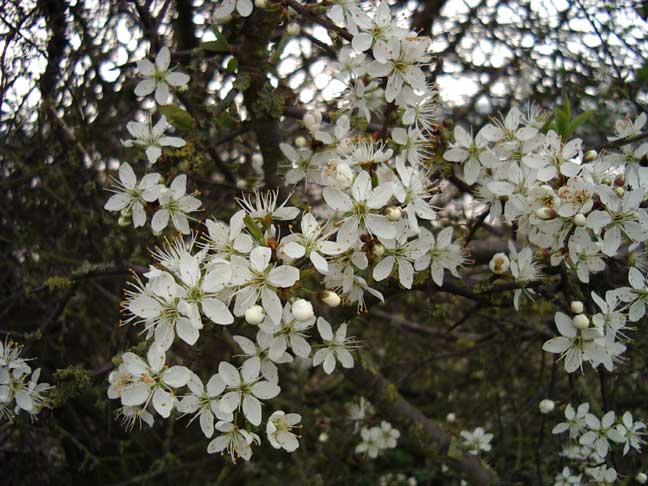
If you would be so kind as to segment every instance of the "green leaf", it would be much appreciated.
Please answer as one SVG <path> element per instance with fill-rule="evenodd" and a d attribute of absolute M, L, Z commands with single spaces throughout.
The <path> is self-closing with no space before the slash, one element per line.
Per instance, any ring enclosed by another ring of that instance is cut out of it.
<path fill-rule="evenodd" d="M 237 125 L 237 121 L 230 113 L 228 109 L 222 111 L 216 119 L 216 123 L 222 128 L 230 130 L 235 129 Z"/>
<path fill-rule="evenodd" d="M 180 130 L 188 130 L 194 127 L 195 124 L 193 119 L 187 111 L 174 105 L 160 105 L 160 111 L 174 127 Z"/>
<path fill-rule="evenodd" d="M 553 124 L 555 120 L 555 115 L 551 114 L 547 119 L 543 126 L 540 128 L 540 132 L 544 134 L 545 134 L 549 131 Z"/>
<path fill-rule="evenodd" d="M 271 62 L 273 65 L 279 62 L 282 54 L 289 42 L 293 37 L 284 32 L 279 42 L 275 48 L 271 58 Z"/>
<path fill-rule="evenodd" d="M 249 73 L 245 72 L 239 72 L 239 73 L 234 83 L 234 88 L 241 92 L 243 92 L 247 90 L 251 84 L 251 78 Z"/>
<path fill-rule="evenodd" d="M 216 37 L 216 40 L 201 43 L 200 48 L 204 51 L 222 53 L 230 52 L 231 49 L 229 44 L 226 39 L 216 27 L 212 27 L 212 31 Z"/>
<path fill-rule="evenodd" d="M 577 128 L 588 121 L 592 116 L 594 112 L 593 110 L 589 110 L 582 113 L 577 116 L 569 123 L 568 128 L 567 137 L 569 137 L 574 133 Z"/>
<path fill-rule="evenodd" d="M 261 231 L 254 220 L 249 216 L 244 216 L 244 222 L 246 227 L 252 236 L 262 245 L 266 245 L 266 242 L 262 232 Z"/>
<path fill-rule="evenodd" d="M 238 60 L 235 58 L 231 58 L 227 64 L 226 68 L 227 70 L 228 71 L 233 73 L 237 71 L 239 64 L 238 65 Z"/>
<path fill-rule="evenodd" d="M 648 62 L 647 60 L 642 67 L 638 69 L 635 75 L 638 83 L 643 85 L 644 84 L 648 83 Z"/>
<path fill-rule="evenodd" d="M 564 111 L 558 107 L 556 107 L 554 112 L 555 116 L 555 122 L 556 130 L 560 135 L 564 136 L 566 135 L 570 119 L 568 115 Z"/>
<path fill-rule="evenodd" d="M 565 95 L 564 98 L 563 110 L 566 115 L 568 119 L 571 119 L 572 113 L 570 101 L 567 95 Z"/>

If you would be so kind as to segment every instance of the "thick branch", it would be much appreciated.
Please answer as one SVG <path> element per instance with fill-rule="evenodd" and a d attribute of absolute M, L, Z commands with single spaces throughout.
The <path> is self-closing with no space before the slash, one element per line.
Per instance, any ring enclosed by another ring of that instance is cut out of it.
<path fill-rule="evenodd" d="M 321 17 L 316 14 L 309 8 L 294 0 L 283 0 L 283 3 L 291 8 L 304 17 L 326 28 L 327 30 L 335 32 L 341 37 L 350 42 L 353 38 L 351 33 L 345 29 L 338 26 L 324 17 Z"/>
<path fill-rule="evenodd" d="M 263 165 L 266 184 L 271 187 L 279 187 L 283 184 L 278 172 L 278 164 L 283 159 L 283 155 L 279 148 L 281 138 L 278 127 L 278 119 L 282 115 L 277 108 L 281 103 L 274 103 L 277 92 L 270 84 L 266 74 L 270 69 L 269 62 L 268 43 L 275 28 L 280 23 L 280 16 L 278 12 L 266 11 L 259 9 L 255 9 L 254 13 L 246 19 L 244 28 L 245 38 L 237 54 L 239 62 L 239 83 L 247 83 L 249 76 L 249 85 L 243 90 L 245 107 L 250 115 L 251 121 L 263 158 Z"/>
<path fill-rule="evenodd" d="M 357 365 L 353 368 L 345 371 L 346 377 L 365 394 L 370 401 L 379 409 L 382 414 L 413 438 L 425 454 L 432 452 L 439 454 L 446 454 L 450 446 L 451 436 L 435 423 L 427 417 L 417 408 L 399 394 L 394 384 L 390 383 L 380 372 L 371 372 Z M 470 479 L 470 484 L 478 486 L 494 484 L 497 479 L 496 473 L 482 464 L 477 457 L 469 454 L 464 454 L 455 459 L 448 457 L 446 462 L 455 469 Z"/>
<path fill-rule="evenodd" d="M 599 151 L 605 149 L 617 148 L 648 138 L 648 132 L 643 132 L 636 135 L 628 137 L 616 139 L 605 144 L 599 146 L 594 150 Z"/>

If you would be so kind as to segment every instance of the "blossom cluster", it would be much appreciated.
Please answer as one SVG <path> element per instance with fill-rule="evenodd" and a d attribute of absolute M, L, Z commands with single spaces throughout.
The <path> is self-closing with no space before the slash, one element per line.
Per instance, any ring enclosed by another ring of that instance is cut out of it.
<path fill-rule="evenodd" d="M 648 151 L 648 142 L 623 144 L 621 151 L 583 151 L 581 139 L 566 140 L 553 130 L 542 132 L 549 115 L 531 106 L 526 114 L 514 107 L 503 119 L 487 124 L 474 137 L 458 125 L 454 131 L 455 141 L 444 154 L 445 160 L 460 163 L 466 183 L 472 184 L 479 180 L 476 189 L 478 199 L 488 204 L 491 218 L 500 219 L 516 226 L 518 239 L 542 250 L 542 254 L 552 266 L 563 264 L 576 275 L 581 282 L 588 283 L 590 275 L 606 269 L 605 260 L 620 255 L 623 245 L 635 247 L 648 239 L 648 214 L 641 204 L 645 198 L 647 172 L 639 164 Z M 642 113 L 634 123 L 626 119 L 618 122 L 612 141 L 638 134 L 646 122 L 646 116 Z"/>
<path fill-rule="evenodd" d="M 155 211 L 151 221 L 151 228 L 155 234 L 161 234 L 171 221 L 176 230 L 183 234 L 190 233 L 189 219 L 194 219 L 186 215 L 197 211 L 202 203 L 192 194 L 187 194 L 187 177 L 183 174 L 178 175 L 167 187 L 163 182 L 163 177 L 158 173 L 145 173 L 139 181 L 130 164 L 123 162 L 119 168 L 118 179 L 114 179 L 115 185 L 112 191 L 114 195 L 105 203 L 104 210 L 120 213 L 119 223 L 122 227 L 132 223 L 135 228 L 144 226 L 147 221 L 147 211 Z M 190 79 L 188 75 L 177 71 L 170 67 L 171 57 L 170 50 L 164 46 L 157 55 L 154 63 L 147 59 L 137 62 L 137 72 L 142 79 L 135 88 L 135 94 L 143 97 L 153 94 L 157 105 L 166 105 L 171 95 L 171 90 L 178 91 L 184 90 Z M 186 143 L 184 139 L 167 133 L 171 126 L 164 115 L 153 125 L 150 113 L 146 122 L 131 121 L 125 126 L 133 138 L 121 142 L 126 147 L 133 147 L 143 152 L 150 164 L 155 164 L 161 155 L 164 147 L 182 148 Z"/>
<path fill-rule="evenodd" d="M 626 286 L 590 296 L 594 307 L 577 300 L 571 303 L 571 316 L 557 311 L 554 319 L 560 335 L 544 343 L 543 350 L 561 355 L 570 374 L 587 362 L 611 371 L 626 349 L 628 324 L 645 316 L 648 290 L 639 248 L 648 238 L 648 213 L 643 206 L 648 176 L 640 161 L 648 154 L 648 143 L 621 143 L 619 150 L 585 151 L 582 142 L 550 127 L 548 114 L 531 106 L 525 114 L 515 106 L 500 120 L 494 120 L 473 135 L 459 125 L 439 161 L 438 92 L 424 74 L 431 70 L 430 39 L 404 27 L 384 0 L 370 10 L 354 0 L 327 4 L 327 17 L 350 34 L 351 41 L 343 44 L 331 70 L 346 87 L 334 112 L 309 111 L 303 116 L 300 136 L 279 145 L 286 160 L 285 183 L 303 198 L 303 206 L 275 191 L 253 191 L 237 199 L 240 208 L 226 222 L 207 217 L 203 227 L 191 228 L 189 214 L 198 210 L 202 203 L 186 190 L 186 175 L 178 175 L 167 188 L 160 173 L 145 174 L 139 182 L 130 164 L 121 164 L 115 193 L 106 204 L 106 210 L 121 212 L 120 223 L 144 226 L 151 211 L 153 233 L 160 234 L 170 223 L 186 237 L 176 239 L 153 251 L 154 263 L 130 285 L 124 303 L 125 323 L 141 328 L 148 345 L 147 358 L 124 352 L 119 367 L 110 374 L 109 398 L 121 400 L 120 413 L 129 427 L 140 421 L 152 425 L 155 413 L 165 419 L 174 411 L 198 420 L 210 453 L 223 452 L 250 460 L 264 416 L 263 407 L 281 393 L 279 367 L 302 358 L 329 375 L 338 366 L 352 368 L 358 342 L 348 334 L 349 322 L 331 324 L 315 307 L 346 305 L 365 311 L 372 300 L 384 301 L 382 289 L 387 281 L 409 290 L 428 277 L 441 289 L 448 273 L 456 278 L 469 259 L 452 226 L 443 223 L 434 204 L 442 191 L 441 174 L 454 171 L 453 179 L 473 188 L 477 201 L 487 205 L 490 221 L 516 228 L 507 253 L 495 254 L 489 266 L 496 278 L 514 281 L 514 306 L 518 310 L 523 297 L 535 298 L 543 267 L 559 267 L 585 285 L 612 260 L 635 255 Z M 188 367 L 167 364 L 167 354 L 178 341 L 194 347 L 206 326 L 235 326 L 245 323 L 232 337 L 243 353 L 231 361 L 219 360 L 217 372 L 202 378 Z M 170 68 L 170 51 L 164 47 L 153 62 L 138 62 L 137 96 L 153 95 L 158 105 L 182 91 L 191 78 Z M 185 140 L 168 134 L 169 125 L 163 116 L 156 124 L 131 122 L 127 128 L 133 138 L 122 143 L 143 151 L 149 163 L 154 165 L 167 147 L 183 147 Z M 299 414 L 278 410 L 266 415 L 265 432 L 271 446 L 293 452 L 298 446 Z M 395 445 L 400 433 L 384 421 L 379 427 L 363 427 L 356 451 L 372 457 Z M 621 427 L 606 415 L 580 437 L 600 458 L 609 441 L 621 437 Z M 246 18 L 254 11 L 251 0 L 225 0 L 216 8 L 215 21 L 223 24 L 236 14 Z M 492 435 L 481 428 L 460 431 L 464 448 L 473 454 L 490 451 Z M 639 134 L 647 119 L 643 116 L 618 121 L 611 143 Z M 609 470 L 597 470 L 589 475 L 607 477 Z M 602 423 L 611 434 L 601 438 Z M 640 443 L 624 438 L 628 448 Z"/>
<path fill-rule="evenodd" d="M 41 372 L 40 368 L 33 371 L 28 363 L 29 359 L 21 358 L 22 346 L 7 340 L 4 344 L 0 341 L 0 418 L 10 420 L 22 411 L 30 415 L 32 419 L 48 404 L 47 394 L 53 387 L 46 383 L 38 383 Z"/>
<path fill-rule="evenodd" d="M 565 422 L 558 423 L 552 430 L 552 434 L 562 434 L 567 433 L 572 443 L 564 448 L 560 455 L 574 463 L 571 468 L 567 466 L 555 477 L 555 486 L 588 484 L 583 478 L 583 473 L 591 478 L 590 483 L 601 485 L 614 483 L 617 479 L 617 473 L 615 469 L 605 464 L 606 458 L 615 445 L 623 446 L 622 452 L 624 456 L 632 450 L 640 453 L 642 445 L 646 442 L 642 439 L 646 426 L 643 422 L 635 421 L 631 413 L 626 411 L 622 416 L 618 417 L 614 411 L 609 411 L 600 417 L 591 412 L 589 403 L 585 402 L 580 404 L 576 409 L 569 403 L 564 410 Z M 576 471 L 581 473 L 572 472 L 572 468 Z"/>
<path fill-rule="evenodd" d="M 565 357 L 565 368 L 569 373 L 581 368 L 584 361 L 611 370 L 625 351 L 628 340 L 626 321 L 635 322 L 645 316 L 645 278 L 638 266 L 643 268 L 641 247 L 648 238 L 648 214 L 644 206 L 648 172 L 639 164 L 648 152 L 648 143 L 639 141 L 621 145 L 619 150 L 583 151 L 581 139 L 566 139 L 553 130 L 543 131 L 549 115 L 531 106 L 526 114 L 514 107 L 503 119 L 487 124 L 474 137 L 459 125 L 454 130 L 454 141 L 443 155 L 447 161 L 459 163 L 466 184 L 475 184 L 476 199 L 487 204 L 490 219 L 515 226 L 517 241 L 509 243 L 510 254 L 500 253 L 493 256 L 489 267 L 496 275 L 513 280 L 522 287 L 514 291 L 514 304 L 517 309 L 521 295 L 535 296 L 531 284 L 541 278 L 541 265 L 561 266 L 583 284 L 590 283 L 590 275 L 603 271 L 611 259 L 626 259 L 631 265 L 628 275 L 629 286 L 608 290 L 604 298 L 592 292 L 591 301 L 600 311 L 588 316 L 581 310 L 572 318 L 559 311 L 555 318 L 560 336 L 545 343 L 544 349 Z M 634 122 L 627 118 L 616 123 L 612 142 L 638 135 L 647 121 L 643 113 Z"/>
<path fill-rule="evenodd" d="M 382 293 L 367 284 L 368 276 L 377 282 L 393 277 L 405 288 L 412 288 L 415 272 L 427 271 L 440 286 L 446 270 L 455 275 L 465 260 L 463 249 L 452 241 L 452 227 L 435 233 L 421 224 L 437 218 L 430 199 L 435 189 L 424 165 L 427 144 L 438 109 L 436 90 L 426 83 L 423 68 L 430 63 L 429 40 L 399 26 L 386 1 L 371 15 L 350 2 L 339 17 L 339 4 L 331 9 L 330 16 L 354 33 L 354 40 L 340 51 L 338 76 L 350 86 L 340 114 L 331 121 L 318 112 L 306 114 L 303 121 L 308 137 L 319 146 L 316 150 L 284 143 L 280 147 L 291 165 L 285 177 L 288 186 L 302 181 L 321 186 L 323 198 L 316 212 L 305 212 L 280 201 L 276 192 L 246 194 L 238 200 L 241 208 L 227 222 L 206 219 L 207 238 L 178 239 L 154 252 L 156 263 L 133 283 L 124 304 L 127 323 L 141 327 L 150 347 L 145 360 L 133 353 L 123 353 L 120 367 L 110 375 L 109 397 L 122 401 L 120 411 L 129 427 L 139 420 L 152 425 L 155 413 L 166 419 L 173 410 L 199 418 L 201 429 L 210 442 L 208 452 L 226 451 L 234 458 L 249 459 L 260 437 L 250 430 L 262 423 L 262 402 L 280 394 L 278 365 L 309 358 L 326 373 L 332 373 L 338 362 L 344 369 L 354 366 L 353 350 L 358 344 L 349 334 L 346 322 L 333 327 L 324 316 L 317 317 L 308 296 L 316 292 L 327 306 L 353 305 L 364 311 L 368 295 L 383 301 Z M 198 209 L 201 202 L 186 193 L 186 176 L 180 175 L 166 189 L 159 174 L 146 174 L 139 183 L 130 165 L 121 164 L 116 192 L 105 206 L 142 227 L 146 221 L 146 207 L 157 201 L 159 206 L 152 218 L 153 231 L 160 234 L 170 219 L 181 233 L 190 234 L 188 214 Z M 206 323 L 227 326 L 243 321 L 257 328 L 255 337 L 233 336 L 243 353 L 240 367 L 223 360 L 205 385 L 199 376 L 185 366 L 166 366 L 166 354 L 177 339 L 193 347 Z M 170 52 L 163 48 L 154 62 L 137 63 L 142 78 L 135 91 L 140 97 L 153 93 L 158 104 L 166 103 L 172 90 L 182 88 L 190 78 L 170 68 Z M 133 138 L 123 144 L 143 150 L 150 163 L 155 163 L 165 147 L 184 146 L 184 140 L 166 134 L 168 125 L 164 117 L 156 125 L 132 123 L 127 126 Z M 298 445 L 291 430 L 301 421 L 299 415 L 277 411 L 267 419 L 266 432 L 271 445 L 293 451 Z M 362 430 L 363 438 L 375 444 L 367 449 L 394 447 L 398 433 L 385 422 L 380 428 Z M 356 113 L 368 124 L 385 116 L 386 109 L 393 114 L 393 125 L 380 140 L 351 123 Z M 236 10 L 242 17 L 251 14 L 251 4 L 240 1 L 221 4 L 216 17 L 221 23 Z M 312 272 L 322 275 L 320 291 L 310 288 Z M 373 102 L 367 103 L 363 94 L 370 92 Z M 281 231 L 289 223 L 290 233 Z"/>
<path fill-rule="evenodd" d="M 360 432 L 362 441 L 355 447 L 355 452 L 359 454 L 363 454 L 374 460 L 382 451 L 396 447 L 398 438 L 400 437 L 400 432 L 396 429 L 387 421 L 382 421 L 379 426 L 370 427 L 363 427 Z"/>
<path fill-rule="evenodd" d="M 201 203 L 194 195 L 186 193 L 186 175 L 182 174 L 177 176 L 168 187 L 161 183 L 163 177 L 158 173 L 148 173 L 138 182 L 134 171 L 128 163 L 121 163 L 119 170 L 119 180 L 115 180 L 116 184 L 115 194 L 106 203 L 104 208 L 109 211 L 120 211 L 119 225 L 126 226 L 132 223 L 135 228 L 145 226 L 147 219 L 146 206 L 155 203 L 159 204 L 152 218 L 151 226 L 154 233 L 159 234 L 172 222 L 175 229 L 184 234 L 188 234 L 190 231 L 188 214 L 199 209 Z"/>

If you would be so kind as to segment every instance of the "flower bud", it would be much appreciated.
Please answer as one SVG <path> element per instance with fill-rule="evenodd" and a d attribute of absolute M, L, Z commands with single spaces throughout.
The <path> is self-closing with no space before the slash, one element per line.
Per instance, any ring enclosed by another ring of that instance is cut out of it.
<path fill-rule="evenodd" d="M 129 226 L 132 222 L 132 213 L 131 208 L 128 207 L 121 210 L 120 215 L 118 221 L 118 225 L 122 227 L 124 227 Z"/>
<path fill-rule="evenodd" d="M 597 154 L 596 150 L 589 150 L 586 152 L 585 153 L 583 158 L 585 162 L 590 162 L 595 161 L 598 156 L 598 152 Z"/>
<path fill-rule="evenodd" d="M 308 301 L 304 299 L 299 299 L 294 301 L 291 309 L 292 313 L 296 320 L 302 322 L 311 319 L 314 315 L 312 304 Z"/>
<path fill-rule="evenodd" d="M 323 443 L 327 442 L 329 437 L 327 433 L 326 432 L 322 432 L 318 437 L 319 442 Z"/>
<path fill-rule="evenodd" d="M 304 136 L 299 136 L 295 138 L 295 144 L 297 147 L 302 148 L 306 146 L 307 142 Z"/>
<path fill-rule="evenodd" d="M 554 410 L 555 406 L 555 402 L 549 399 L 543 399 L 539 404 L 539 409 L 542 414 L 548 414 L 550 413 Z"/>
<path fill-rule="evenodd" d="M 267 4 L 267 0 L 255 0 L 255 6 L 260 9 L 266 9 L 268 5 Z"/>
<path fill-rule="evenodd" d="M 635 476 L 635 480 L 640 484 L 646 484 L 648 481 L 648 475 L 642 472 L 640 472 Z"/>
<path fill-rule="evenodd" d="M 377 245 L 374 245 L 372 251 L 373 255 L 377 257 L 381 257 L 384 255 L 385 251 L 385 247 L 379 244 L 375 244 Z"/>
<path fill-rule="evenodd" d="M 582 314 L 584 311 L 584 306 L 583 302 L 579 301 L 572 301 L 570 305 L 571 312 L 575 314 Z"/>
<path fill-rule="evenodd" d="M 286 27 L 286 33 L 291 36 L 295 36 L 299 34 L 300 32 L 300 27 L 298 23 L 292 22 Z"/>
<path fill-rule="evenodd" d="M 335 180 L 341 187 L 345 188 L 350 187 L 353 182 L 354 176 L 352 169 L 346 164 L 342 163 L 341 164 L 337 164 L 335 174 Z"/>
<path fill-rule="evenodd" d="M 321 295 L 321 300 L 327 305 L 331 307 L 335 307 L 339 306 L 341 302 L 341 298 L 335 291 L 325 290 Z"/>
<path fill-rule="evenodd" d="M 259 305 L 254 305 L 246 310 L 245 315 L 245 319 L 247 323 L 254 325 L 258 325 L 264 320 L 265 316 L 265 310 Z"/>
<path fill-rule="evenodd" d="M 586 216 L 581 213 L 579 213 L 574 216 L 574 224 L 577 226 L 582 227 L 586 225 Z"/>
<path fill-rule="evenodd" d="M 232 16 L 230 15 L 226 15 L 228 16 L 220 17 L 216 17 L 213 19 L 215 24 L 225 24 L 232 20 Z"/>
<path fill-rule="evenodd" d="M 385 212 L 385 216 L 389 221 L 393 221 L 394 222 L 400 220 L 402 216 L 402 212 L 400 208 L 396 206 L 390 206 L 386 208 Z"/>
<path fill-rule="evenodd" d="M 575 327 L 580 330 L 583 330 L 589 327 L 590 322 L 588 317 L 584 314 L 583 315 L 582 313 L 575 316 L 572 321 L 574 326 Z"/>
<path fill-rule="evenodd" d="M 620 198 L 624 198 L 623 197 L 625 193 L 624 189 L 622 187 L 616 186 L 613 190 L 616 195 Z"/>
<path fill-rule="evenodd" d="M 310 129 L 308 130 L 313 130 L 317 125 L 317 121 L 314 115 L 310 113 L 306 113 L 303 117 L 303 122 L 306 128 Z"/>
<path fill-rule="evenodd" d="M 510 261 L 505 253 L 496 253 L 491 259 L 489 263 L 489 267 L 491 271 L 495 274 L 500 275 L 508 271 L 510 265 Z"/>
<path fill-rule="evenodd" d="M 251 158 L 252 163 L 252 167 L 257 171 L 262 171 L 263 163 L 263 157 L 261 153 L 254 153 Z"/>
<path fill-rule="evenodd" d="M 550 208 L 546 207 L 542 207 L 542 208 L 537 209 L 535 213 L 536 217 L 537 217 L 542 220 L 550 220 L 556 218 L 557 214 L 556 211 Z"/>
<path fill-rule="evenodd" d="M 452 423 L 456 421 L 456 414 L 451 412 L 446 415 L 446 421 Z"/>

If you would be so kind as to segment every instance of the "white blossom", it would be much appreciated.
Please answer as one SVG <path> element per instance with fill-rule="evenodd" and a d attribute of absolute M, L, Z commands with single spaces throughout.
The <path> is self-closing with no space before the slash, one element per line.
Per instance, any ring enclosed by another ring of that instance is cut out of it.
<path fill-rule="evenodd" d="M 281 388 L 275 383 L 260 379 L 260 361 L 256 359 L 245 361 L 240 371 L 230 363 L 222 361 L 219 365 L 219 375 L 227 387 L 227 391 L 220 400 L 220 408 L 227 414 L 241 408 L 246 419 L 253 425 L 257 426 L 261 424 L 262 415 L 260 399 L 264 400 L 273 398 L 279 394 Z"/>
<path fill-rule="evenodd" d="M 121 163 L 119 170 L 119 181 L 115 180 L 116 185 L 115 194 L 109 198 L 104 207 L 108 211 L 122 211 L 126 210 L 131 212 L 134 227 L 142 227 L 146 222 L 147 216 L 144 208 L 146 204 L 157 200 L 161 191 L 164 186 L 158 182 L 161 180 L 161 175 L 157 173 L 145 174 L 138 184 L 137 178 L 131 166 L 127 163 Z"/>
<path fill-rule="evenodd" d="M 324 347 L 315 352 L 313 359 L 313 366 L 318 366 L 322 363 L 325 373 L 330 374 L 334 371 L 337 360 L 345 368 L 352 368 L 354 365 L 353 357 L 349 350 L 353 348 L 353 339 L 346 336 L 347 330 L 347 323 L 340 324 L 334 335 L 330 323 L 322 317 L 318 317 L 317 326 L 320 335 L 324 343 Z"/>
<path fill-rule="evenodd" d="M 290 413 L 287 414 L 280 410 L 272 413 L 268 419 L 266 427 L 266 433 L 269 441 L 273 448 L 278 449 L 282 448 L 288 452 L 293 452 L 300 446 L 296 435 L 291 430 L 297 426 L 301 420 L 300 414 Z"/>
<path fill-rule="evenodd" d="M 166 135 L 165 132 L 170 126 L 164 115 L 154 126 L 149 119 L 146 123 L 138 122 L 128 122 L 127 128 L 133 139 L 122 141 L 122 144 L 127 147 L 139 147 L 145 151 L 148 160 L 151 164 L 155 164 L 161 155 L 163 147 L 183 147 L 186 143 L 184 139 Z"/>
<path fill-rule="evenodd" d="M 134 93 L 138 96 L 146 96 L 154 92 L 157 103 L 161 105 L 167 103 L 170 93 L 170 88 L 177 88 L 185 86 L 190 80 L 189 76 L 170 68 L 170 52 L 167 47 L 163 47 L 158 53 L 154 63 L 147 59 L 138 61 L 137 66 L 138 73 L 143 79 L 137 85 Z"/>

